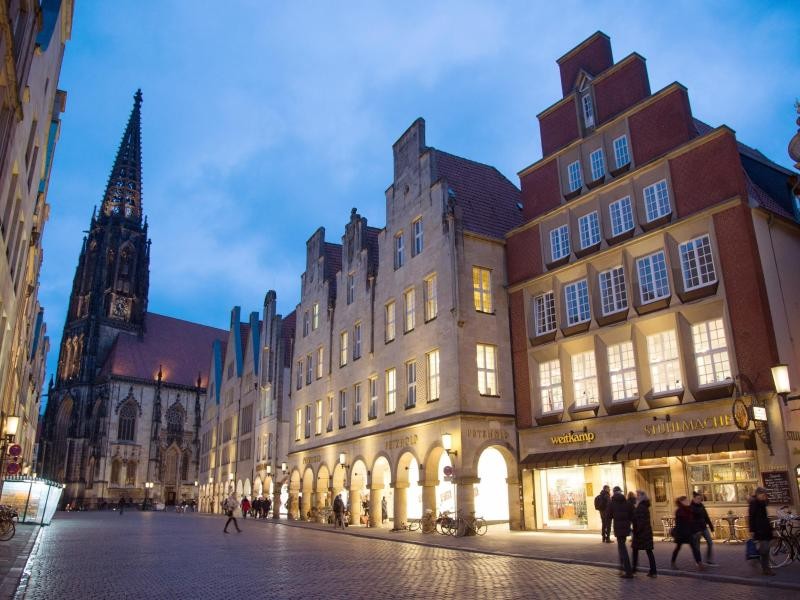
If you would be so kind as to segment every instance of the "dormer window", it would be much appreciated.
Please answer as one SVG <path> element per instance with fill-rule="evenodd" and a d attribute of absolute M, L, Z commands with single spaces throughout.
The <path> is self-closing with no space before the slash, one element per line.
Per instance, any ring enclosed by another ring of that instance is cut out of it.
<path fill-rule="evenodd" d="M 593 128 L 595 124 L 594 117 L 594 112 L 592 99 L 590 94 L 588 91 L 582 96 L 581 100 L 584 123 L 585 128 Z"/>

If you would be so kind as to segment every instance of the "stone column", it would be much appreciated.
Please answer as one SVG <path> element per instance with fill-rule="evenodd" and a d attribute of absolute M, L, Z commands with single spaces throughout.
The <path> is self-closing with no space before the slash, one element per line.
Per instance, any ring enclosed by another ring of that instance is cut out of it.
<path fill-rule="evenodd" d="M 351 524 L 357 525 L 360 524 L 360 518 L 362 513 L 361 500 L 361 489 L 351 489 L 349 492 L 349 498 L 351 509 Z"/>
<path fill-rule="evenodd" d="M 288 499 L 287 514 L 289 520 L 293 520 L 297 519 L 298 511 L 299 495 L 297 491 L 291 490 L 290 489 Z"/>
<path fill-rule="evenodd" d="M 272 510 L 272 517 L 275 519 L 280 519 L 281 491 L 281 486 L 277 485 L 273 487 Z"/>
<path fill-rule="evenodd" d="M 422 489 L 422 511 L 424 516 L 427 510 L 430 509 L 434 519 L 438 517 L 436 497 L 436 486 L 438 485 L 438 481 L 429 483 L 427 482 L 419 482 Z"/>
<path fill-rule="evenodd" d="M 507 480 L 509 515 L 509 530 L 519 530 L 523 529 L 520 514 L 520 487 L 517 480 L 513 480 L 509 478 Z"/>
<path fill-rule="evenodd" d="M 397 529 L 400 525 L 407 524 L 407 492 L 409 485 L 407 482 L 398 482 L 393 484 L 394 493 L 393 506 L 393 528 Z"/>
<path fill-rule="evenodd" d="M 475 510 L 474 497 L 474 485 L 480 482 L 479 478 L 471 476 L 462 476 L 464 477 L 454 478 L 453 482 L 456 484 L 456 510 L 460 512 L 463 517 L 467 518 Z M 458 535 L 463 535 L 465 532 L 458 531 Z"/>
<path fill-rule="evenodd" d="M 302 500 L 301 505 L 300 520 L 307 520 L 307 515 L 311 509 L 312 503 L 312 492 L 309 490 L 303 490 Z"/>
<path fill-rule="evenodd" d="M 375 527 L 381 525 L 381 500 L 383 496 L 384 486 L 378 487 L 371 487 L 370 500 L 370 512 L 369 523 L 370 527 Z"/>

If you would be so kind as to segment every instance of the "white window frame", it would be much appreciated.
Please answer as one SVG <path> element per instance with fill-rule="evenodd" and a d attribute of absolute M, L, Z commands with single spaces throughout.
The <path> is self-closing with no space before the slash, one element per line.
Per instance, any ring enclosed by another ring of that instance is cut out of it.
<path fill-rule="evenodd" d="M 550 333 L 556 330 L 557 324 L 555 306 L 555 296 L 553 291 L 548 291 L 534 297 L 534 313 L 535 333 L 537 337 Z"/>
<path fill-rule="evenodd" d="M 681 391 L 683 387 L 680 365 L 679 349 L 676 330 L 672 329 L 646 336 L 648 356 L 653 392 L 657 394 Z"/>
<path fill-rule="evenodd" d="M 319 307 L 319 303 L 315 302 L 312 306 L 312 316 L 311 325 L 312 331 L 317 329 L 319 326 L 319 320 L 320 314 Z"/>
<path fill-rule="evenodd" d="M 346 389 L 339 390 L 339 429 L 345 428 L 347 425 L 347 396 Z"/>
<path fill-rule="evenodd" d="M 415 305 L 416 301 L 415 294 L 415 288 L 410 288 L 403 293 L 404 309 L 404 333 L 407 333 L 411 331 L 415 328 Z"/>
<path fill-rule="evenodd" d="M 319 347 L 317 350 L 316 379 L 322 379 L 324 372 L 324 351 L 323 347 Z"/>
<path fill-rule="evenodd" d="M 613 142 L 616 166 L 618 168 L 630 163 L 630 156 L 627 138 L 626 134 L 614 139 Z"/>
<path fill-rule="evenodd" d="M 481 396 L 499 396 L 497 376 L 497 346 L 490 344 L 479 344 L 476 345 L 476 361 L 478 381 L 478 391 Z"/>
<path fill-rule="evenodd" d="M 305 438 L 310 438 L 312 431 L 312 405 L 308 403 L 305 407 L 305 421 L 304 434 Z"/>
<path fill-rule="evenodd" d="M 562 225 L 551 230 L 550 231 L 550 248 L 552 261 L 555 261 L 570 255 L 570 250 L 569 229 L 568 225 Z"/>
<path fill-rule="evenodd" d="M 304 361 L 305 360 L 301 359 L 297 361 L 296 366 L 297 371 L 296 376 L 296 389 L 299 390 L 303 387 L 304 365 Z"/>
<path fill-rule="evenodd" d="M 346 297 L 346 304 L 349 305 L 354 302 L 355 290 L 355 274 L 350 272 L 347 276 Z"/>
<path fill-rule="evenodd" d="M 598 211 L 593 211 L 578 218 L 578 224 L 581 250 L 600 243 L 601 238 L 600 231 L 599 216 Z"/>
<path fill-rule="evenodd" d="M 602 146 L 593 151 L 589 154 L 592 181 L 598 180 L 605 175 L 605 165 L 604 152 Z"/>
<path fill-rule="evenodd" d="M 402 230 L 395 235 L 394 240 L 394 265 L 395 269 L 399 269 L 404 265 L 405 261 L 404 236 Z"/>
<path fill-rule="evenodd" d="M 392 300 L 385 304 L 385 342 L 389 342 L 394 340 L 396 336 L 396 300 Z"/>
<path fill-rule="evenodd" d="M 368 378 L 369 403 L 368 412 L 368 421 L 377 418 L 378 396 L 378 378 L 376 375 Z"/>
<path fill-rule="evenodd" d="M 405 408 L 407 409 L 415 407 L 417 403 L 417 364 L 415 360 L 405 363 L 407 389 Z"/>
<path fill-rule="evenodd" d="M 349 339 L 348 331 L 344 331 L 340 332 L 340 361 L 339 366 L 342 367 L 347 365 L 348 361 Z"/>
<path fill-rule="evenodd" d="M 590 93 L 586 92 L 581 99 L 582 112 L 585 126 L 587 128 L 592 128 L 595 124 L 593 103 L 592 98 Z"/>
<path fill-rule="evenodd" d="M 582 188 L 583 184 L 580 160 L 571 162 L 567 167 L 568 177 L 568 182 L 569 192 L 573 192 Z"/>
<path fill-rule="evenodd" d="M 309 317 L 309 313 L 306 309 L 303 314 L 303 337 L 306 337 L 309 333 L 310 320 Z"/>
<path fill-rule="evenodd" d="M 564 285 L 564 294 L 566 309 L 567 326 L 571 326 L 587 322 L 591 320 L 591 310 L 588 291 L 588 282 L 586 278 Z"/>
<path fill-rule="evenodd" d="M 649 223 L 672 212 L 669 193 L 666 178 L 654 183 L 654 184 L 647 186 L 643 189 L 643 194 L 645 205 L 646 218 Z"/>
<path fill-rule="evenodd" d="M 304 408 L 300 407 L 295 409 L 295 441 L 299 441 L 302 439 L 303 415 L 303 409 Z"/>
<path fill-rule="evenodd" d="M 328 416 L 326 428 L 326 432 L 330 432 L 333 431 L 334 427 L 335 400 L 333 395 L 329 395 L 327 398 L 328 408 Z"/>
<path fill-rule="evenodd" d="M 625 341 L 607 347 L 607 352 L 612 402 L 624 402 L 638 397 L 638 385 L 635 361 L 635 355 L 632 341 Z"/>
<path fill-rule="evenodd" d="M 315 435 L 322 435 L 323 415 L 323 399 L 316 399 L 316 414 Z"/>
<path fill-rule="evenodd" d="M 385 414 L 393 414 L 396 410 L 396 396 L 397 392 L 396 385 L 396 368 L 390 368 L 385 371 Z"/>
<path fill-rule="evenodd" d="M 427 401 L 432 402 L 440 399 L 440 372 L 439 349 L 435 349 L 426 354 L 427 376 Z"/>
<path fill-rule="evenodd" d="M 617 236 L 632 230 L 634 226 L 632 203 L 630 196 L 625 196 L 609 204 L 609 215 L 611 223 L 612 232 L 612 236 Z"/>
<path fill-rule="evenodd" d="M 599 273 L 599 282 L 601 301 L 601 308 L 603 316 L 606 316 L 620 312 L 628 308 L 628 303 L 624 267 L 620 265 Z"/>
<path fill-rule="evenodd" d="M 361 421 L 361 415 L 362 385 L 359 381 L 359 383 L 354 384 L 353 395 L 353 425 L 358 425 Z"/>
<path fill-rule="evenodd" d="M 422 218 L 417 218 L 412 224 L 413 245 L 412 250 L 412 256 L 415 256 L 421 253 L 423 249 L 424 240 L 423 235 L 424 235 L 422 222 Z"/>
<path fill-rule="evenodd" d="M 305 377 L 306 381 L 306 385 L 310 385 L 313 380 L 313 372 L 314 374 L 313 365 L 313 354 L 306 354 L 306 372 Z"/>
<path fill-rule="evenodd" d="M 435 273 L 424 279 L 424 317 L 426 322 L 427 322 L 437 317 L 438 312 L 437 276 Z"/>
<path fill-rule="evenodd" d="M 494 310 L 492 288 L 492 270 L 484 267 L 476 266 L 472 266 L 473 290 L 473 300 L 475 311 L 493 315 Z"/>
<path fill-rule="evenodd" d="M 571 358 L 574 401 L 576 407 L 582 407 L 593 406 L 599 404 L 599 397 L 597 371 L 594 350 L 573 354 Z"/>
<path fill-rule="evenodd" d="M 362 323 L 359 321 L 354 324 L 353 349 L 353 359 L 356 360 L 360 358 L 361 356 L 362 330 Z"/>
<path fill-rule="evenodd" d="M 637 272 L 639 284 L 640 298 L 642 304 L 647 304 L 670 296 L 670 285 L 665 250 L 660 250 L 649 255 L 637 259 Z M 645 297 L 646 290 L 648 294 L 652 294 L 652 297 Z"/>
<path fill-rule="evenodd" d="M 679 247 L 684 287 L 685 292 L 710 285 L 717 281 L 710 236 L 706 234 L 683 243 Z"/>
<path fill-rule="evenodd" d="M 731 369 L 728 351 L 726 334 L 723 319 L 719 318 L 692 324 L 692 335 L 698 380 L 699 385 L 712 385 L 731 380 Z"/>
<path fill-rule="evenodd" d="M 563 395 L 560 364 L 559 358 L 539 363 L 539 390 L 542 413 L 546 414 L 564 410 Z"/>

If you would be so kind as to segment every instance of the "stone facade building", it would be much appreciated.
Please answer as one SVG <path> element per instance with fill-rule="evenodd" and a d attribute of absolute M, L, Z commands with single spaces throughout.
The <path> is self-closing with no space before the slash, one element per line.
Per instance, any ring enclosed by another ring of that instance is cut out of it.
<path fill-rule="evenodd" d="M 777 486 L 773 500 L 798 505 L 799 418 L 775 395 L 770 367 L 787 362 L 795 386 L 799 383 L 800 273 L 793 265 L 800 253 L 799 216 L 788 182 L 792 173 L 739 142 L 728 126 L 711 127 L 692 116 L 687 90 L 677 82 L 651 93 L 644 57 L 634 53 L 614 63 L 609 38 L 599 31 L 558 60 L 563 97 L 539 114 L 543 158 L 520 172 L 525 223 L 507 235 L 510 312 L 525 527 L 532 529 L 600 529 L 600 519 L 591 502 L 604 484 L 646 490 L 652 498 L 654 527 L 674 511 L 673 499 L 697 490 L 705 494 L 711 518 L 743 510 L 756 485 Z"/>
<path fill-rule="evenodd" d="M 43 310 L 38 301 L 39 277 L 42 255 L 42 233 L 49 214 L 47 195 L 54 153 L 60 130 L 60 115 L 65 107 L 66 93 L 57 88 L 65 46 L 71 35 L 73 4 L 72 0 L 13 0 L 0 5 L 0 54 L 4 62 L 0 74 L 0 241 L 0 315 L 0 394 L 3 398 L 0 424 L 4 429 L 8 415 L 20 417 L 15 441 L 21 445 L 22 453 L 17 463 L 11 467 L 24 475 L 32 473 L 46 355 L 49 348 Z"/>
<path fill-rule="evenodd" d="M 40 474 L 66 484 L 62 502 L 90 506 L 126 499 L 171 504 L 198 496 L 199 434 L 213 342 L 226 338 L 224 331 L 148 311 L 150 248 L 147 222 L 142 209 L 141 134 L 141 94 L 139 90 L 111 172 L 99 213 L 93 213 L 77 265 L 60 350 L 56 380 L 50 387 L 39 450 Z"/>

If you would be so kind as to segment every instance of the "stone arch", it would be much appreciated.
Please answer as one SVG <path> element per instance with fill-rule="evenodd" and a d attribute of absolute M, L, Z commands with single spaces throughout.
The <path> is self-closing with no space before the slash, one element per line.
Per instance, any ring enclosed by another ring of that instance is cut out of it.
<path fill-rule="evenodd" d="M 315 506 L 320 507 L 331 505 L 332 501 L 330 497 L 330 488 L 333 487 L 333 481 L 329 470 L 326 464 L 321 464 L 318 469 L 315 481 L 315 489 L 316 495 L 315 502 Z M 333 494 L 337 493 L 335 486 L 333 492 Z"/>
<path fill-rule="evenodd" d="M 397 462 L 396 471 L 394 480 L 399 483 L 408 483 L 409 481 L 408 474 L 409 466 L 414 460 L 419 466 L 420 462 L 416 454 L 411 448 L 405 448 L 402 452 Z"/>
<path fill-rule="evenodd" d="M 392 517 L 394 513 L 394 498 L 392 466 L 389 457 L 381 451 L 375 458 L 369 480 L 370 494 L 370 526 L 385 525 Z"/>
<path fill-rule="evenodd" d="M 472 465 L 472 472 L 478 474 L 478 467 L 481 457 L 486 449 L 493 448 L 497 450 L 503 457 L 506 464 L 508 483 L 516 485 L 518 481 L 517 466 L 514 448 L 507 443 L 496 440 L 486 440 L 474 450 Z"/>
<path fill-rule="evenodd" d="M 262 480 L 260 476 L 256 476 L 253 483 L 253 493 L 254 497 L 258 498 L 258 497 L 263 495 L 264 491 L 264 485 Z"/>
<path fill-rule="evenodd" d="M 252 497 L 252 487 L 251 482 L 249 478 L 246 478 L 244 482 L 243 491 L 243 495 L 247 497 L 248 497 L 248 499 L 252 500 L 251 495 Z"/>
<path fill-rule="evenodd" d="M 315 483 L 315 475 L 314 470 L 311 465 L 307 465 L 304 470 L 301 479 L 300 518 L 302 520 L 309 519 L 313 503 L 313 498 Z"/>
<path fill-rule="evenodd" d="M 426 484 L 436 484 L 439 480 L 440 476 L 438 469 L 442 457 L 445 453 L 444 449 L 440 442 L 437 442 L 429 449 L 424 459 L 424 471 L 423 476 Z"/>
<path fill-rule="evenodd" d="M 237 498 L 241 498 L 243 494 L 243 483 L 241 479 L 238 479 L 236 483 L 236 494 Z"/>

